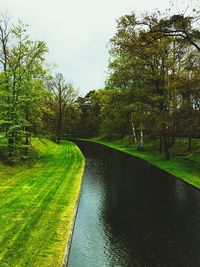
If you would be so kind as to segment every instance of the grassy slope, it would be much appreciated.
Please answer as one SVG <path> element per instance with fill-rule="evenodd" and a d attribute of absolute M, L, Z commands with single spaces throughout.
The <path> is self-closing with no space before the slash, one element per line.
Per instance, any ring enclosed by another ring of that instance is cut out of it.
<path fill-rule="evenodd" d="M 145 148 L 143 152 L 138 151 L 134 145 L 129 145 L 126 139 L 125 141 L 122 140 L 108 141 L 95 139 L 87 139 L 90 141 L 102 144 L 107 146 L 129 154 L 143 159 L 152 164 L 166 171 L 187 182 L 193 185 L 198 188 L 200 188 L 200 140 L 193 140 L 193 153 L 187 153 L 187 139 L 177 139 L 176 144 L 171 151 L 173 156 L 171 161 L 165 161 L 164 156 L 152 150 L 153 143 L 149 141 L 147 141 Z"/>
<path fill-rule="evenodd" d="M 40 155 L 37 161 L 30 165 L 26 164 L 13 168 L 0 164 L 0 266 L 61 266 L 62 261 L 67 240 L 68 240 L 71 227 L 74 210 L 79 192 L 81 183 L 84 166 L 84 159 L 80 151 L 73 143 L 67 142 L 62 142 L 59 146 L 47 140 L 37 138 L 32 141 L 33 147 L 39 151 Z"/>

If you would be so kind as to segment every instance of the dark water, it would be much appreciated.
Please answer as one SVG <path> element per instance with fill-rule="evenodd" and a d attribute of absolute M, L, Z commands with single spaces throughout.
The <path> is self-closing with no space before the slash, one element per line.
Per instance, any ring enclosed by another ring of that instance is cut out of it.
<path fill-rule="evenodd" d="M 70 253 L 68 267 L 75 267 L 136 266 L 149 267 L 164 266 L 196 267 L 200 267 L 200 191 L 154 167 L 143 161 L 99 145 L 83 142 L 77 142 L 79 146 L 86 158 L 86 166 L 80 204 L 78 211 Z"/>

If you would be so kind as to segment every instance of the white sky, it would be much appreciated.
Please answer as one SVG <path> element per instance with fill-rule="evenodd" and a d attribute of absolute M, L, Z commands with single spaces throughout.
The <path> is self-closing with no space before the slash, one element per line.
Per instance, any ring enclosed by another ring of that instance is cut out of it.
<path fill-rule="evenodd" d="M 57 70 L 63 73 L 67 81 L 72 82 L 79 90 L 82 95 L 91 90 L 102 88 L 107 75 L 108 51 L 107 45 L 110 38 L 114 35 L 116 27 L 116 19 L 120 16 L 135 11 L 139 13 L 148 10 L 152 10 L 156 8 L 164 10 L 169 7 L 169 0 L 0 0 L 0 11 L 3 12 L 7 11 L 10 16 L 14 19 L 20 18 L 25 23 L 29 25 L 29 32 L 32 39 L 45 41 L 49 49 L 48 62 L 57 64 Z"/>

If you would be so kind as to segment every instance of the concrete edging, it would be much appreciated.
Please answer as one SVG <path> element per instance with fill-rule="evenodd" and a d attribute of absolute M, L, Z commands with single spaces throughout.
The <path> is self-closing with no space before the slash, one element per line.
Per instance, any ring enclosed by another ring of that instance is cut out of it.
<path fill-rule="evenodd" d="M 76 219 L 78 211 L 80 200 L 82 190 L 83 180 L 84 173 L 85 167 L 85 161 L 83 167 L 82 172 L 82 176 L 81 181 L 80 188 L 76 202 L 72 219 L 72 223 L 71 223 L 69 236 L 65 249 L 62 263 L 61 267 L 66 267 L 68 265 L 69 257 L 72 241 L 73 234 L 75 226 Z"/>

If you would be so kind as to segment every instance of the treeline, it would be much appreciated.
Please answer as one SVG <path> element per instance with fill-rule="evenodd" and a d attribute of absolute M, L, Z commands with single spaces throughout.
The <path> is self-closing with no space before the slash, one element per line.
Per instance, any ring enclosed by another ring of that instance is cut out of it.
<path fill-rule="evenodd" d="M 46 45 L 43 41 L 32 41 L 27 31 L 28 27 L 20 21 L 15 25 L 12 24 L 10 18 L 6 15 L 1 15 L 0 20 L 0 135 L 7 140 L 5 151 L 1 152 L 9 163 L 27 156 L 30 144 L 30 139 L 32 135 L 47 135 L 57 142 L 59 142 L 61 137 L 62 130 L 70 131 L 73 126 L 73 121 L 70 125 L 66 122 L 72 117 L 76 116 L 76 108 L 75 101 L 77 93 L 72 84 L 66 82 L 62 73 L 52 74 L 45 59 L 48 49 Z M 65 124 L 65 129 L 62 128 Z"/>
<path fill-rule="evenodd" d="M 19 158 L 27 157 L 31 136 L 36 135 L 45 135 L 59 143 L 60 139 L 65 136 L 93 137 L 99 135 L 103 135 L 110 139 L 117 135 L 128 134 L 130 141 L 135 143 L 140 151 L 145 147 L 144 136 L 148 135 L 153 140 L 159 140 L 159 152 L 164 153 L 166 159 L 170 159 L 170 148 L 175 144 L 177 136 L 183 136 L 188 138 L 188 150 L 192 149 L 192 138 L 199 138 L 200 132 L 200 43 L 199 12 L 194 9 L 192 15 L 170 15 L 157 12 L 145 15 L 139 18 L 133 13 L 123 16 L 118 20 L 116 33 L 110 41 L 111 47 L 110 52 L 109 75 L 104 89 L 89 92 L 85 97 L 79 97 L 72 84 L 66 82 L 62 73 L 52 74 L 45 59 L 48 48 L 44 42 L 31 40 L 27 32 L 27 26 L 20 22 L 13 26 L 7 16 L 1 16 L 0 23 L 0 135 L 7 139 L 6 150 L 6 158 L 10 163 Z"/>
<path fill-rule="evenodd" d="M 174 144 L 176 140 L 176 136 L 181 136 L 188 137 L 188 150 L 191 150 L 191 137 L 199 137 L 200 131 L 200 46 L 199 13 L 194 9 L 192 15 L 168 15 L 157 12 L 151 14 L 147 14 L 140 19 L 133 13 L 122 17 L 118 20 L 116 33 L 110 41 L 111 45 L 110 54 L 111 58 L 109 64 L 109 76 L 107 80 L 105 89 L 90 92 L 83 98 L 79 98 L 78 103 L 82 118 L 77 129 L 77 134 L 83 136 L 93 136 L 101 134 L 111 137 L 117 134 L 129 134 L 131 142 L 136 142 L 138 149 L 143 150 L 144 144 L 143 136 L 147 135 L 154 139 L 159 140 L 159 148 L 160 153 L 164 152 L 166 159 L 170 159 L 170 149 Z"/>

